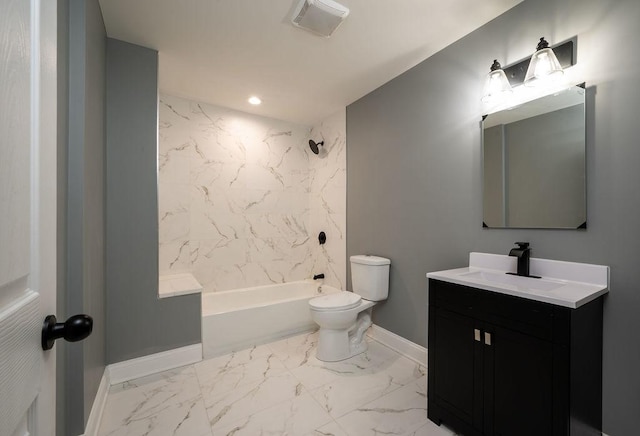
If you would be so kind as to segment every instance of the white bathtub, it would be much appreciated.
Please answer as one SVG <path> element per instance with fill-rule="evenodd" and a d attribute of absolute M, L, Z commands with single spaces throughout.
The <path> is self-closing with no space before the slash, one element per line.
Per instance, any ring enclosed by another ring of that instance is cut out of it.
<path fill-rule="evenodd" d="M 260 344 L 266 343 L 298 333 L 311 330 L 317 327 L 311 318 L 308 302 L 310 298 L 340 291 L 339 289 L 309 280 L 217 292 L 202 293 L 202 341 L 204 358 L 214 357 Z"/>

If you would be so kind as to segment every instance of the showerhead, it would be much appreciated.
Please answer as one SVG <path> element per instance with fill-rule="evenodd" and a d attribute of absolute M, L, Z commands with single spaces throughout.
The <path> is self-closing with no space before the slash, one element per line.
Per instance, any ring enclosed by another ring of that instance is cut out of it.
<path fill-rule="evenodd" d="M 319 146 L 323 146 L 324 145 L 324 141 L 321 141 L 317 143 L 311 139 L 309 141 L 309 145 L 313 153 L 317 155 L 319 154 Z"/>

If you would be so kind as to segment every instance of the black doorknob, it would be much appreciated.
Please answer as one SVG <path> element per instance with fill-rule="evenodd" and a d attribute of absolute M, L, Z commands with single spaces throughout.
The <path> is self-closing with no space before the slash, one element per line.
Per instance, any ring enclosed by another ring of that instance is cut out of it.
<path fill-rule="evenodd" d="M 91 317 L 83 314 L 71 316 L 65 323 L 57 323 L 56 315 L 48 315 L 45 319 L 42 331 L 42 346 L 43 350 L 47 350 L 52 349 L 56 339 L 63 338 L 67 341 L 72 342 L 76 342 L 84 339 L 92 333 L 93 321 Z"/>

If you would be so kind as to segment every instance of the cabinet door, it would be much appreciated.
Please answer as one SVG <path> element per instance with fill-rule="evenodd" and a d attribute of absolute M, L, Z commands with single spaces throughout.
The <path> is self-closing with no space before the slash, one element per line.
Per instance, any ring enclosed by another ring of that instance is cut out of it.
<path fill-rule="evenodd" d="M 485 389 L 484 393 L 485 417 L 485 434 L 497 436 L 531 436 L 552 435 L 553 389 L 553 360 L 551 343 L 504 328 L 491 325 L 485 328 L 490 335 L 490 345 L 485 345 Z"/>
<path fill-rule="evenodd" d="M 433 313 L 435 318 L 432 324 L 434 328 L 432 339 L 436 343 L 430 344 L 430 353 L 432 349 L 435 354 L 431 360 L 433 367 L 428 370 L 433 372 L 433 377 L 430 377 L 430 393 L 441 407 L 465 422 L 470 426 L 473 424 L 475 396 L 479 392 L 478 387 L 474 385 L 474 366 L 475 356 L 474 319 L 437 307 Z"/>

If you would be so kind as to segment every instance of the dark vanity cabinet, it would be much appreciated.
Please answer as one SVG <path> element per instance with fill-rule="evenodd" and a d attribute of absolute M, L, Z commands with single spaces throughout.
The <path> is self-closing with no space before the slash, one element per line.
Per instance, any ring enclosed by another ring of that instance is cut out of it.
<path fill-rule="evenodd" d="M 429 288 L 428 373 L 428 418 L 437 424 L 443 423 L 463 435 L 528 436 L 601 435 L 602 357 L 602 297 L 574 309 L 430 279 Z"/>

